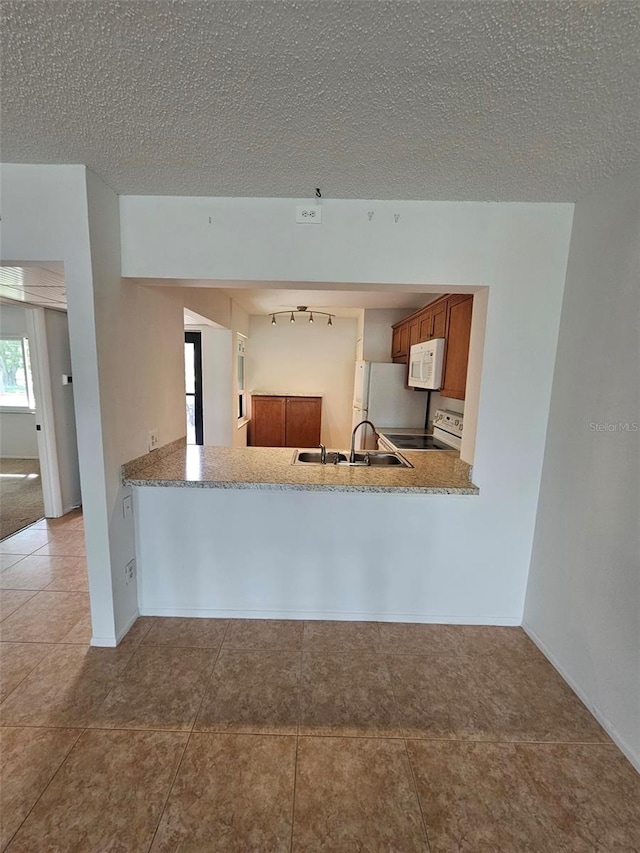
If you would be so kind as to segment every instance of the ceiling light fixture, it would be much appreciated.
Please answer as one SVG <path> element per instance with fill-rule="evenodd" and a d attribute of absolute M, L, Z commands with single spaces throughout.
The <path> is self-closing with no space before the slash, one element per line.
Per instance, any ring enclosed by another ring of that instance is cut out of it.
<path fill-rule="evenodd" d="M 280 315 L 290 315 L 289 323 L 295 323 L 296 318 L 295 317 L 296 314 L 308 314 L 308 322 L 313 325 L 314 321 L 314 314 L 317 316 L 325 316 L 328 318 L 327 325 L 332 326 L 335 315 L 327 312 L 315 310 L 311 310 L 306 306 L 297 306 L 296 309 L 288 309 L 274 312 L 270 312 L 271 320 L 271 325 L 276 325 L 276 318 Z"/>

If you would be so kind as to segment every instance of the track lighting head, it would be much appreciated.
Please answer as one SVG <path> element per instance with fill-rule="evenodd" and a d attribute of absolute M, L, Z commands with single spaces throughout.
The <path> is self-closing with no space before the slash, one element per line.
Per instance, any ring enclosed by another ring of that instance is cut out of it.
<path fill-rule="evenodd" d="M 329 326 L 333 326 L 333 319 L 334 315 L 324 311 L 314 311 L 309 309 L 308 306 L 298 306 L 294 309 L 286 309 L 279 311 L 271 312 L 270 316 L 272 326 L 277 324 L 276 316 L 289 314 L 289 323 L 296 323 L 296 314 L 308 314 L 308 321 L 310 324 L 314 324 L 315 320 L 314 314 L 327 317 Z"/>

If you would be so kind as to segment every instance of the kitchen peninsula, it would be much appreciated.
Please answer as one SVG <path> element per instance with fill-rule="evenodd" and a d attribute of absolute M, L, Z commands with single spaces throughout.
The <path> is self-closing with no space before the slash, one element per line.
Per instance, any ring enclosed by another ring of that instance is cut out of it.
<path fill-rule="evenodd" d="M 413 468 L 396 467 L 317 465 L 293 465 L 293 452 L 290 448 L 270 447 L 229 448 L 188 445 L 178 441 L 178 447 L 168 446 L 163 454 L 154 451 L 126 465 L 123 471 L 124 483 L 131 486 L 193 488 L 268 489 L 309 491 L 385 492 L 474 495 L 479 492 L 470 479 L 471 467 L 460 460 L 457 451 L 440 451 L 427 453 L 411 452 L 404 454 Z"/>
<path fill-rule="evenodd" d="M 460 460 L 456 451 L 414 452 L 403 453 L 414 468 L 307 464 L 293 464 L 295 450 L 288 448 L 234 448 L 185 446 L 183 439 L 131 462 L 123 470 L 125 486 L 133 487 L 139 613 L 143 615 L 252 618 L 337 619 L 412 621 L 472 620 L 479 593 L 474 589 L 461 589 L 457 580 L 461 567 L 442 560 L 465 528 L 474 524 L 482 497 L 470 478 L 471 468 Z"/>

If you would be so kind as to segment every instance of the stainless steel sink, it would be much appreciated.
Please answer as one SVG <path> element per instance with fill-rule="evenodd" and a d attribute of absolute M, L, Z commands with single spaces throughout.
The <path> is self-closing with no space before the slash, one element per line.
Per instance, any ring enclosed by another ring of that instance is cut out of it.
<path fill-rule="evenodd" d="M 297 450 L 294 456 L 294 464 L 302 463 L 309 464 L 322 464 L 320 451 L 305 451 Z M 343 453 L 334 451 L 327 451 L 326 458 L 326 464 L 335 464 L 336 454 L 338 457 L 338 463 L 343 462 L 347 462 L 347 455 Z"/>
<path fill-rule="evenodd" d="M 372 451 L 356 451 L 354 462 L 349 462 L 349 451 L 327 451 L 326 458 L 326 465 L 332 465 L 354 467 L 385 466 L 393 466 L 411 468 L 415 467 L 398 453 L 370 450 Z M 293 459 L 293 464 L 322 464 L 320 451 L 312 450 L 296 450 Z M 336 455 L 338 459 L 336 464 Z"/>

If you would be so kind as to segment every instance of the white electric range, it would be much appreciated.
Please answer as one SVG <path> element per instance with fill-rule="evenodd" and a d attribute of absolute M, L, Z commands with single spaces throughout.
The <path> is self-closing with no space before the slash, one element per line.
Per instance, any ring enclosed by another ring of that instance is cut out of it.
<path fill-rule="evenodd" d="M 426 431 L 383 429 L 378 431 L 380 436 L 379 443 L 381 448 L 400 451 L 405 450 L 433 451 L 454 449 L 459 451 L 461 447 L 464 415 L 446 410 L 436 410 L 433 421 L 434 425 L 432 433 Z"/>

